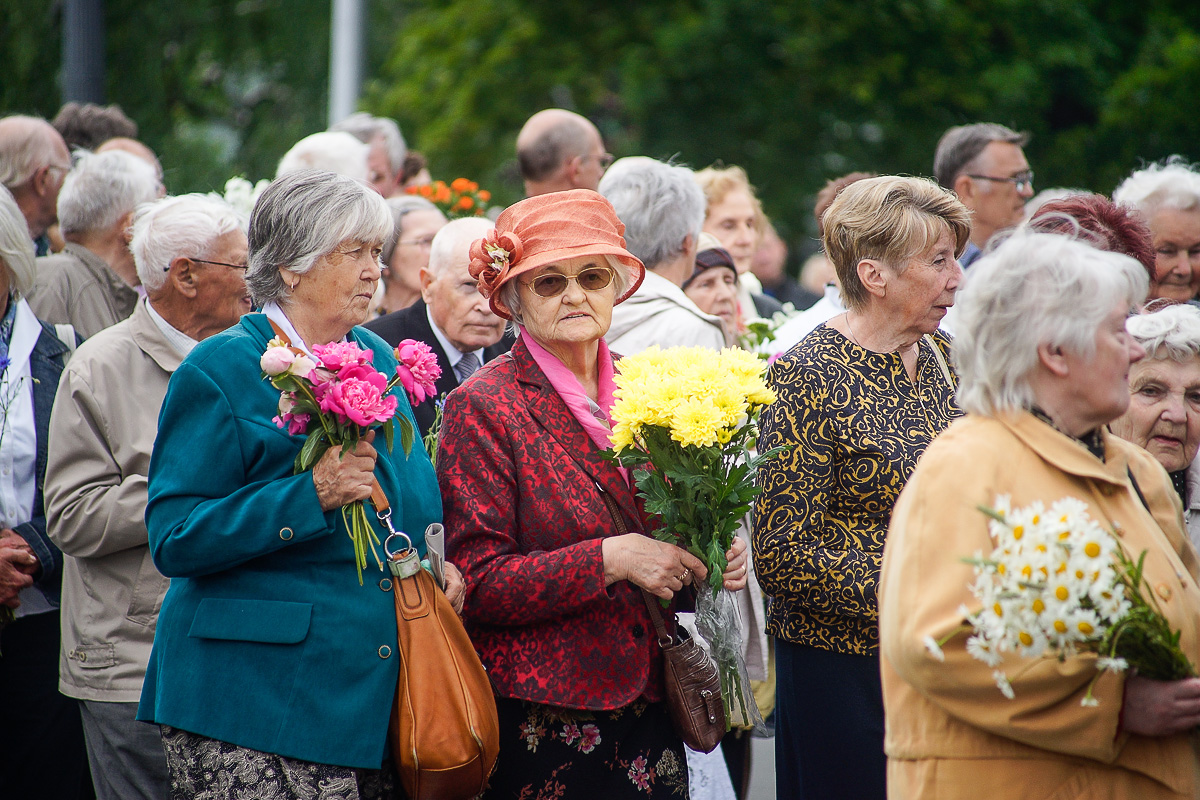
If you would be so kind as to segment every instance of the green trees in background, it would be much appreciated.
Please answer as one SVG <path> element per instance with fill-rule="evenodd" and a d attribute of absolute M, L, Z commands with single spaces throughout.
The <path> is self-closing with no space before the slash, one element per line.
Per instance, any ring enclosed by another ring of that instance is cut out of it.
<path fill-rule="evenodd" d="M 1106 192 L 1141 161 L 1177 153 L 1200 158 L 1200 118 L 1192 108 L 1200 92 L 1200 5 L 1188 0 L 781 0 L 607 0 L 601 3 L 542 0 L 373 0 L 363 108 L 398 119 L 412 147 L 428 155 L 435 178 L 476 178 L 504 203 L 520 197 L 512 156 L 516 132 L 531 112 L 558 104 L 594 119 L 614 155 L 647 154 L 702 167 L 717 160 L 746 166 L 770 213 L 792 237 L 810 232 L 811 195 L 830 177 L 855 169 L 928 175 L 937 138 L 949 125 L 980 120 L 1001 122 L 1034 133 L 1028 152 L 1041 188 L 1072 185 Z M 109 96 L 140 123 L 144 138 L 161 153 L 172 192 L 216 188 L 231 174 L 269 177 L 279 156 L 299 137 L 325 127 L 329 5 L 327 0 L 203 0 L 165 5 L 108 0 Z M 0 109 L 53 115 L 57 109 L 58 26 L 48 5 L 24 1 L 0 12 L 0 39 L 10 65 L 0 86 Z"/>

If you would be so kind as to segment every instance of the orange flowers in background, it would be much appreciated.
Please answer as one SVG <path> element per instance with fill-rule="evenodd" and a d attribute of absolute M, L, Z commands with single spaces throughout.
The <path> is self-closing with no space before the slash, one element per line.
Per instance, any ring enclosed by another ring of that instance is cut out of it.
<path fill-rule="evenodd" d="M 461 177 L 452 181 L 449 185 L 440 180 L 428 185 L 409 187 L 406 192 L 423 197 L 436 205 L 451 219 L 463 217 L 485 216 L 488 201 L 492 198 L 489 191 L 480 189 L 476 182 Z"/>

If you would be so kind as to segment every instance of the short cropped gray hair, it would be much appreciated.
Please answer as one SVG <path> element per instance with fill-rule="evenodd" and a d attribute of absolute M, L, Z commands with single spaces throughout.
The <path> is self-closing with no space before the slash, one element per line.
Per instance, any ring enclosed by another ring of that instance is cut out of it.
<path fill-rule="evenodd" d="M 382 244 L 393 224 L 385 200 L 367 185 L 348 177 L 321 170 L 300 170 L 278 177 L 263 192 L 256 203 L 249 222 L 249 263 L 246 280 L 255 304 L 260 306 L 272 301 L 283 303 L 286 299 L 286 286 L 279 272 L 281 268 L 298 275 L 308 272 L 320 258 L 332 252 L 344 241 L 358 241 Z"/>
<path fill-rule="evenodd" d="M 479 217 L 466 217 L 450 221 L 435 235 L 431 245 L 428 266 L 429 273 L 434 276 L 438 276 L 449 267 L 453 266 L 453 260 L 456 252 L 461 253 L 465 243 L 469 248 L 469 244 L 484 237 L 495 227 L 491 220 Z"/>
<path fill-rule="evenodd" d="M 113 150 L 97 154 L 77 150 L 75 165 L 65 178 L 58 200 L 58 217 L 62 234 L 67 237 L 105 230 L 141 204 L 155 199 L 158 194 L 159 180 L 153 166 L 125 151 Z"/>
<path fill-rule="evenodd" d="M 1134 172 L 1119 185 L 1112 195 L 1114 201 L 1119 205 L 1139 211 L 1147 219 L 1164 207 L 1185 211 L 1195 209 L 1200 203 L 1200 173 L 1177 154 L 1161 162 L 1152 164 Z"/>
<path fill-rule="evenodd" d="M 368 162 L 369 146 L 347 132 L 326 131 L 309 135 L 296 143 L 281 159 L 277 168 L 276 178 L 298 170 L 311 169 L 325 170 L 366 182 L 368 175 Z"/>
<path fill-rule="evenodd" d="M 1099 250 L 1067 236 L 1019 230 L 973 265 L 970 279 L 959 293 L 953 352 L 959 374 L 958 403 L 968 413 L 991 415 L 1031 408 L 1034 400 L 1029 379 L 1037 365 L 1039 345 L 1057 346 L 1086 359 L 1094 353 L 1096 332 L 1117 303 L 1132 307 L 1144 300 L 1150 284 L 1145 268 L 1136 260 L 1124 255 Z"/>
<path fill-rule="evenodd" d="M 6 269 L 12 284 L 18 295 L 23 295 L 31 289 L 36 275 L 35 252 L 26 221 L 14 198 L 7 188 L 0 186 L 0 269 Z"/>
<path fill-rule="evenodd" d="M 625 225 L 626 248 L 652 270 L 681 253 L 684 238 L 691 234 L 693 243 L 697 243 L 705 219 L 706 203 L 704 192 L 697 183 L 693 171 L 682 166 L 668 164 L 649 157 L 639 156 L 619 159 L 605 173 L 599 184 L 599 192 L 611 202 L 619 218 Z"/>
<path fill-rule="evenodd" d="M 1170 359 L 1180 362 L 1186 362 L 1200 355 L 1200 308 L 1186 303 L 1169 305 L 1163 308 L 1131 317 L 1127 323 L 1127 330 L 1142 345 L 1150 359 Z"/>
<path fill-rule="evenodd" d="M 402 170 L 407 152 L 406 143 L 397 123 L 389 118 L 374 116 L 365 112 L 356 112 L 340 122 L 330 127 L 329 131 L 349 133 L 368 145 L 377 137 L 383 138 L 393 178 Z"/>
<path fill-rule="evenodd" d="M 30 181 L 39 169 L 50 164 L 54 158 L 54 139 L 60 136 L 48 122 L 41 118 L 22 115 L 13 115 L 0 118 L 0 185 L 10 189 L 18 188 Z"/>
<path fill-rule="evenodd" d="M 201 258 L 208 254 L 214 242 L 223 235 L 237 230 L 246 231 L 246 220 L 231 206 L 223 200 L 209 194 L 187 194 L 146 203 L 138 207 L 133 221 L 130 248 L 133 254 L 139 279 L 148 292 L 155 292 L 164 285 L 171 263 L 177 258 Z"/>
<path fill-rule="evenodd" d="M 501 285 L 498 295 L 500 303 L 508 309 L 515 325 L 524 325 L 523 316 L 517 279 L 507 281 Z M 629 287 L 628 278 L 629 269 L 614 256 L 606 254 L 602 256 L 606 265 L 614 270 L 614 298 L 620 298 Z"/>
<path fill-rule="evenodd" d="M 396 197 L 389 198 L 386 202 L 393 221 L 391 232 L 384 242 L 381 258 L 383 264 L 390 264 L 396 245 L 403 233 L 403 219 L 407 214 L 417 211 L 433 211 L 439 214 L 445 221 L 445 215 L 436 205 L 424 198 L 414 195 L 401 195 Z"/>
<path fill-rule="evenodd" d="M 993 123 L 977 123 L 953 127 L 946 131 L 939 141 L 936 149 L 933 168 L 935 178 L 944 188 L 953 190 L 955 181 L 991 142 L 1010 143 L 1022 147 L 1029 141 L 1029 134 L 1017 132 L 1005 126 Z"/>

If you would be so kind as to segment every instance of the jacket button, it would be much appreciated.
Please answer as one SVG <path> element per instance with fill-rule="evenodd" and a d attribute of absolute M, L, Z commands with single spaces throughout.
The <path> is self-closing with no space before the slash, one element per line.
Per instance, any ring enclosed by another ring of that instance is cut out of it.
<path fill-rule="evenodd" d="M 391 649 L 389 646 L 385 645 L 379 648 L 378 653 L 380 658 L 385 659 L 389 658 L 391 653 Z"/>
<path fill-rule="evenodd" d="M 87 656 L 86 652 L 78 652 L 78 660 L 82 663 L 87 661 Z"/>
<path fill-rule="evenodd" d="M 294 534 L 293 530 L 289 527 L 285 527 L 280 530 L 279 534 L 282 540 L 291 540 Z"/>
<path fill-rule="evenodd" d="M 386 592 L 391 590 L 392 584 L 391 580 L 387 578 L 383 578 L 379 583 L 379 587 L 381 590 Z"/>
<path fill-rule="evenodd" d="M 632 628 L 632 635 L 636 638 L 642 638 L 645 632 L 643 626 L 639 624 L 635 624 Z"/>
<path fill-rule="evenodd" d="M 1164 584 L 1159 584 L 1154 591 L 1165 601 L 1169 601 L 1172 595 L 1172 591 L 1170 587 Z"/>

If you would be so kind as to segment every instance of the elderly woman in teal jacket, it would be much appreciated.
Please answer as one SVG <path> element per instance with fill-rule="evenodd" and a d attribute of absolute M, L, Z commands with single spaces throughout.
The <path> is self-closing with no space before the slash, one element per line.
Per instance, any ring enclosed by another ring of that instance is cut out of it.
<path fill-rule="evenodd" d="M 397 632 L 390 577 L 369 563 L 360 585 L 340 507 L 368 497 L 375 477 L 393 507 L 393 522 L 424 552 L 423 531 L 442 514 L 435 472 L 420 446 L 407 455 L 372 446 L 368 437 L 343 458 L 334 447 L 310 470 L 294 475 L 293 462 L 304 440 L 275 426 L 280 393 L 261 377 L 259 359 L 277 326 L 298 349 L 346 339 L 374 352 L 374 368 L 389 375 L 397 365 L 390 347 L 360 325 L 380 275 L 379 252 L 392 223 L 383 199 L 360 183 L 325 172 L 303 171 L 280 177 L 261 195 L 250 221 L 247 285 L 262 314 L 247 314 L 238 325 L 199 344 L 182 364 L 168 386 L 150 469 L 147 524 L 154 563 L 172 582 L 163 603 L 138 718 L 161 724 L 174 796 L 308 798 L 337 788 L 334 797 L 398 797 L 394 768 L 385 759 L 389 714 L 397 683 Z M 447 564 L 447 596 L 461 609 L 462 577 Z M 195 269 L 226 270 L 230 281 L 244 265 L 196 261 Z M 400 395 L 398 412 L 412 417 L 406 399 Z"/>

